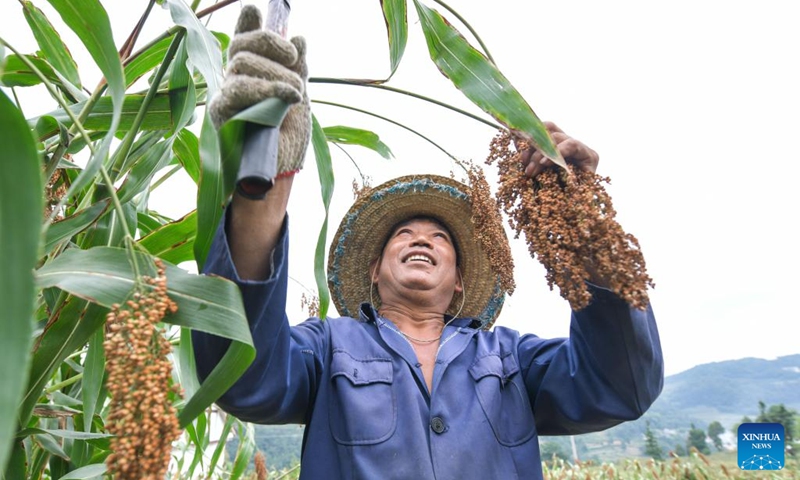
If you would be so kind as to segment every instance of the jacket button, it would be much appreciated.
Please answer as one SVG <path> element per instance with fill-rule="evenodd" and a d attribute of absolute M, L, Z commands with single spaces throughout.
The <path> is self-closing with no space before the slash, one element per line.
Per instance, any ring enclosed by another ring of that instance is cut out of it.
<path fill-rule="evenodd" d="M 435 433 L 439 434 L 443 433 L 446 429 L 446 427 L 444 421 L 439 417 L 434 417 L 431 421 L 431 428 Z"/>

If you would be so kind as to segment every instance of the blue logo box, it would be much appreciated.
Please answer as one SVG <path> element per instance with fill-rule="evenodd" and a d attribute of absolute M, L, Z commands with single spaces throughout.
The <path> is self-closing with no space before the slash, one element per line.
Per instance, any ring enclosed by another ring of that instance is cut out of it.
<path fill-rule="evenodd" d="M 738 458 L 738 465 L 741 470 L 782 470 L 785 463 L 785 449 L 784 426 L 779 423 L 744 423 L 739 426 L 737 434 Z"/>

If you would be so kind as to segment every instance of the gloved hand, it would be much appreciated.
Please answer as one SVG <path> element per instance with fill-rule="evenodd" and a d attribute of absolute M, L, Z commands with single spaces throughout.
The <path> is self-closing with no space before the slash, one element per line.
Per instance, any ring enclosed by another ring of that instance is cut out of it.
<path fill-rule="evenodd" d="M 237 23 L 234 37 L 230 44 L 228 54 L 228 70 L 222 87 L 208 105 L 211 118 L 217 128 L 237 113 L 267 98 L 278 97 L 291 105 L 280 127 L 277 167 L 277 175 L 292 173 L 302 168 L 311 130 L 310 109 L 306 86 L 308 74 L 306 62 L 306 45 L 304 37 L 295 37 L 288 41 L 272 32 L 261 29 L 262 19 L 260 11 L 255 6 L 247 5 L 242 10 Z"/>

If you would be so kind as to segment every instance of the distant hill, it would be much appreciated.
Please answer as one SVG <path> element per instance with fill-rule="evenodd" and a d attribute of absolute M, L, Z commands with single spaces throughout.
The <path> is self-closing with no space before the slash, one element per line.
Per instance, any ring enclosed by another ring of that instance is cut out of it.
<path fill-rule="evenodd" d="M 661 446 L 668 450 L 679 444 L 684 445 L 691 423 L 704 430 L 712 421 L 718 421 L 729 431 L 746 416 L 754 419 L 758 414 L 758 404 L 761 400 L 768 406 L 782 403 L 787 407 L 800 412 L 800 353 L 771 360 L 748 358 L 699 365 L 683 372 L 666 377 L 663 392 L 647 413 L 639 420 L 623 424 L 603 432 L 575 437 L 585 456 L 608 460 L 635 455 L 641 452 L 647 422 L 649 422 Z M 566 439 L 548 438 L 543 440 L 566 445 Z"/>
<path fill-rule="evenodd" d="M 766 405 L 782 404 L 800 412 L 800 353 L 771 360 L 751 358 L 703 364 L 666 378 L 663 392 L 644 417 L 634 422 L 629 422 L 602 432 L 575 437 L 580 457 L 585 459 L 592 458 L 602 461 L 641 455 L 645 428 L 648 420 L 662 447 L 668 450 L 679 444 L 684 445 L 688 429 L 692 423 L 705 430 L 711 421 L 719 421 L 728 431 L 745 416 L 755 418 L 758 414 L 758 402 L 763 401 Z M 295 426 L 256 426 L 256 434 L 259 447 L 264 450 L 271 466 L 288 466 L 299 459 L 302 430 Z M 541 441 L 559 445 L 564 452 L 572 451 L 568 437 L 543 437 Z"/>

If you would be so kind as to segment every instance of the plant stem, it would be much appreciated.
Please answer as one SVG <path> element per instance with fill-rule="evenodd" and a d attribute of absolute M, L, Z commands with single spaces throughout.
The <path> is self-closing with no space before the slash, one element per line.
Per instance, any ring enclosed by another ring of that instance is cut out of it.
<path fill-rule="evenodd" d="M 149 192 L 153 191 L 158 187 L 165 181 L 175 173 L 179 171 L 183 168 L 182 165 L 176 165 L 169 171 L 161 177 L 149 187 Z"/>
<path fill-rule="evenodd" d="M 46 394 L 50 394 L 75 383 L 83 378 L 83 371 L 73 376 L 68 379 L 54 385 L 46 389 L 45 392 Z"/>
<path fill-rule="evenodd" d="M 148 4 L 145 11 L 133 29 L 123 45 L 120 49 L 119 55 L 121 60 L 125 60 L 130 54 L 140 34 L 145 22 L 152 10 L 153 5 L 155 4 L 155 0 L 149 0 Z"/>
<path fill-rule="evenodd" d="M 384 90 L 409 96 L 437 105 L 463 115 L 498 130 L 504 127 L 461 109 L 432 98 L 412 92 L 374 82 L 370 80 L 361 80 L 345 79 L 322 77 L 310 77 L 308 83 L 317 83 L 334 84 L 358 86 L 374 88 Z"/>
<path fill-rule="evenodd" d="M 366 182 L 366 178 L 363 173 L 354 159 L 344 147 L 337 143 L 333 142 L 333 144 L 341 150 L 350 160 L 353 164 L 357 170 L 360 176 L 362 181 L 363 186 Z"/>
<path fill-rule="evenodd" d="M 428 137 L 409 127 L 396 121 L 371 112 L 354 107 L 337 103 L 318 100 L 310 100 L 315 103 L 339 107 L 355 111 L 375 117 L 383 120 L 405 129 L 427 141 L 440 150 L 457 163 L 464 168 L 460 161 L 446 150 Z"/>
<path fill-rule="evenodd" d="M 178 33 L 173 39 L 155 76 L 129 131 L 127 132 L 114 156 L 112 171 L 115 177 L 118 174 L 122 164 L 129 154 L 133 144 L 134 139 L 138 132 L 143 122 L 150 104 L 157 93 L 160 84 L 178 50 L 185 34 L 185 30 Z"/>
<path fill-rule="evenodd" d="M 440 0 L 432 0 L 443 7 L 450 13 L 458 19 L 469 31 L 480 45 L 487 58 L 492 64 L 496 65 L 494 60 L 485 44 L 483 42 L 480 37 L 477 33 L 465 19 L 457 12 L 444 2 Z"/>

